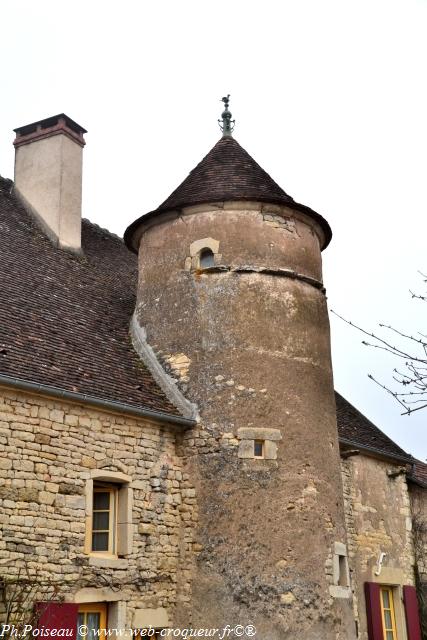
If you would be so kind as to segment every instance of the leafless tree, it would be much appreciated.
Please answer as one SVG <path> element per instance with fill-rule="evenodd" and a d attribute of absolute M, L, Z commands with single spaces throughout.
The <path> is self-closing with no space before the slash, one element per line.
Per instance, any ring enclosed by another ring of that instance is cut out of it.
<path fill-rule="evenodd" d="M 377 380 L 371 373 L 368 377 L 390 394 L 404 409 L 401 415 L 409 415 L 416 411 L 427 408 L 427 334 L 419 332 L 413 336 L 390 325 L 379 324 L 380 331 L 376 333 L 368 331 L 351 321 L 344 318 L 336 312 L 332 311 L 336 316 L 368 337 L 368 341 L 363 339 L 362 344 L 369 347 L 385 351 L 393 355 L 399 362 L 398 366 L 393 369 L 393 379 L 396 384 L 395 389 Z M 427 302 L 427 293 L 423 295 L 410 291 L 412 299 L 421 302 Z M 420 272 L 424 283 L 427 284 L 427 276 Z"/>
<path fill-rule="evenodd" d="M 12 627 L 16 632 L 17 636 L 21 635 L 26 625 L 36 626 L 38 617 L 43 613 L 42 608 L 36 609 L 35 602 L 61 602 L 62 598 L 59 591 L 59 585 L 52 579 L 41 578 L 32 574 L 26 565 L 17 569 L 17 574 L 0 577 L 0 622 L 11 629 L 3 633 L 2 638 L 8 638 L 11 634 Z"/>

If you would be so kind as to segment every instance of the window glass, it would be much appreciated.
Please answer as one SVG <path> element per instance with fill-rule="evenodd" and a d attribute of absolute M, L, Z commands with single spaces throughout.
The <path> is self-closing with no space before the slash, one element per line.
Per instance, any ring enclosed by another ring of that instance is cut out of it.
<path fill-rule="evenodd" d="M 200 253 L 200 268 L 205 268 L 209 267 L 214 266 L 214 255 L 212 251 L 210 249 L 206 248 L 207 249 L 203 249 Z"/>
<path fill-rule="evenodd" d="M 255 440 L 254 443 L 254 457 L 264 457 L 264 441 L 260 440 Z"/>
<path fill-rule="evenodd" d="M 380 591 L 381 595 L 381 608 L 383 628 L 385 640 L 397 640 L 397 636 L 395 619 L 394 608 L 393 591 L 391 587 L 381 587 Z"/>
<path fill-rule="evenodd" d="M 104 633 L 99 631 L 106 629 L 107 621 L 107 608 L 105 604 L 101 603 L 95 603 L 93 604 L 88 604 L 80 605 L 78 615 L 76 640 L 96 640 L 104 637 Z M 78 631 L 82 630 L 82 624 L 85 631 L 85 635 L 81 635 Z M 87 634 L 85 628 L 87 626 Z"/>
<path fill-rule="evenodd" d="M 110 493 L 99 490 L 95 490 L 94 499 L 93 504 L 94 510 L 100 510 L 104 509 L 109 510 L 110 502 Z"/>
<path fill-rule="evenodd" d="M 112 488 L 105 489 L 95 488 L 93 496 L 92 533 L 92 551 L 114 553 L 114 548 L 115 512 L 114 514 L 116 489 Z"/>

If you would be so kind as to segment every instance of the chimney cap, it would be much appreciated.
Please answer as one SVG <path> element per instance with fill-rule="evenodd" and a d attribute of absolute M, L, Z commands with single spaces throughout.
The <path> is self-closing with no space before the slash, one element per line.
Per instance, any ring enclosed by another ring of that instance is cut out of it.
<path fill-rule="evenodd" d="M 83 147 L 85 143 L 83 136 L 88 131 L 65 114 L 61 113 L 14 129 L 16 136 L 14 144 L 16 146 L 39 139 L 60 133 L 66 133 Z"/>

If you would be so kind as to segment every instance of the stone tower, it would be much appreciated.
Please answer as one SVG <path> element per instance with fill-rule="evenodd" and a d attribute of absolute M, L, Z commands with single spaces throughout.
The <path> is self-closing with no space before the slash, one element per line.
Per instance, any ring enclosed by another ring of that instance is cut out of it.
<path fill-rule="evenodd" d="M 331 240 L 330 226 L 320 215 L 289 197 L 231 136 L 229 111 L 225 108 L 224 135 L 185 180 L 158 209 L 141 217 L 126 230 L 126 245 L 139 254 L 139 281 L 133 331 L 142 334 L 167 371 L 173 374 L 183 395 L 198 408 L 198 424 L 184 439 L 183 450 L 199 513 L 193 544 L 194 560 L 181 571 L 191 582 L 191 599 L 178 593 L 174 624 L 203 628 L 254 624 L 259 640 L 345 640 L 356 638 L 349 582 L 327 307 L 322 280 L 321 251 Z"/>

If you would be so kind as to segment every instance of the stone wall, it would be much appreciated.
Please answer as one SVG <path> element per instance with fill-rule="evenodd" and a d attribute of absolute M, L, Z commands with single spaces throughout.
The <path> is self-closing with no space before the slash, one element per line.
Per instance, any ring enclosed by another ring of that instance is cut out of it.
<path fill-rule="evenodd" d="M 413 521 L 413 531 L 414 543 L 416 550 L 418 568 L 420 576 L 423 581 L 427 583 L 427 490 L 411 483 L 410 488 L 410 496 Z"/>
<path fill-rule="evenodd" d="M 349 559 L 352 583 L 355 618 L 358 623 L 361 640 L 367 640 L 366 615 L 364 582 L 375 582 L 394 585 L 400 585 L 397 594 L 401 596 L 401 585 L 414 585 L 414 575 L 413 566 L 415 561 L 413 544 L 411 508 L 405 473 L 392 476 L 387 473 L 398 471 L 398 465 L 362 455 L 356 455 L 342 460 L 342 467 Z M 376 575 L 380 553 L 386 553 L 381 566 L 380 574 Z M 400 602 L 398 602 L 398 624 L 404 627 Z"/>
<path fill-rule="evenodd" d="M 420 615 L 422 622 L 423 639 L 427 639 L 427 490 L 414 484 L 410 484 L 410 494 L 413 522 L 413 534 L 415 553 L 417 564 L 417 587 L 419 599 Z"/>
<path fill-rule="evenodd" d="M 142 234 L 139 259 L 139 281 L 135 319 L 157 356 L 187 399 L 198 407 L 200 421 L 196 429 L 187 433 L 185 454 L 188 473 L 195 485 L 200 510 L 196 539 L 201 548 L 194 566 L 192 596 L 187 618 L 197 626 L 217 627 L 253 622 L 261 636 L 273 640 L 299 637 L 305 640 L 349 640 L 355 637 L 353 614 L 347 590 L 332 590 L 335 548 L 346 541 L 327 308 L 323 287 L 319 236 L 315 223 L 287 207 L 248 202 L 228 202 L 191 207 L 157 220 Z M 214 254 L 214 266 L 199 268 L 193 248 L 209 248 Z M 262 459 L 250 457 L 257 439 L 265 449 Z"/>
<path fill-rule="evenodd" d="M 2 452 L 0 459 L 0 577 L 15 577 L 23 569 L 40 582 L 46 579 L 57 587 L 66 601 L 126 601 L 127 614 L 122 615 L 121 623 L 131 625 L 135 609 L 165 609 L 173 621 L 175 605 L 189 600 L 189 575 L 193 554 L 192 530 L 196 519 L 194 490 L 182 468 L 181 458 L 176 451 L 181 435 L 168 425 L 159 425 L 154 422 L 100 411 L 89 407 L 3 389 L 0 395 L 0 445 Z M 85 552 L 85 519 L 87 515 L 87 484 L 93 475 L 115 473 L 130 476 L 133 495 L 132 519 L 128 527 L 132 541 L 130 552 L 119 558 L 95 558 Z"/>

